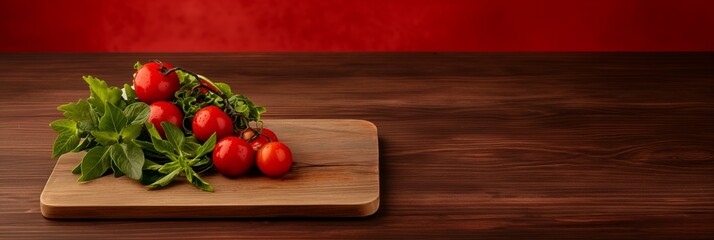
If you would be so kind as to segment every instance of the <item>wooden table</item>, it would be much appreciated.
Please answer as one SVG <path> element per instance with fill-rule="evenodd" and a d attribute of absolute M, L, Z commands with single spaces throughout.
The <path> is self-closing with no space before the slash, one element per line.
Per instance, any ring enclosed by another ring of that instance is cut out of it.
<path fill-rule="evenodd" d="M 714 53 L 517 53 L 469 54 L 453 53 L 275 54 L 40 54 L 5 54 L 0 54 L 0 200 L 0 238 L 61 238 L 84 239 L 109 238 L 167 239 L 184 238 L 343 238 L 444 237 L 542 239 L 567 238 L 669 239 L 714 237 Z M 239 92 L 268 108 L 267 118 L 357 118 L 372 121 L 378 126 L 380 143 L 381 207 L 377 214 L 367 218 L 345 219 L 258 219 L 61 221 L 44 219 L 39 212 L 39 196 L 55 162 L 49 158 L 54 135 L 47 123 L 62 116 L 54 107 L 89 95 L 81 76 L 89 73 L 116 85 L 131 81 L 132 63 L 158 58 L 230 84 Z"/>

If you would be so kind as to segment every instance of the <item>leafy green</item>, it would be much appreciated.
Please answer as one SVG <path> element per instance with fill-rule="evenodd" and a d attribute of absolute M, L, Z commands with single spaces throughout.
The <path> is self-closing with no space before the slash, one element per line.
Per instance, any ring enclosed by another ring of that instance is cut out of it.
<path fill-rule="evenodd" d="M 131 88 L 132 87 L 128 84 L 124 84 L 123 90 L 126 97 L 126 99 L 128 102 L 132 102 L 136 101 L 137 98 L 135 90 Z"/>
<path fill-rule="evenodd" d="M 69 119 L 75 121 L 78 129 L 85 131 L 94 130 L 97 128 L 97 118 L 89 103 L 85 100 L 81 99 L 76 103 L 70 103 L 62 105 L 57 108 L 58 110 L 63 111 L 63 115 Z"/>
<path fill-rule="evenodd" d="M 117 167 L 122 172 L 128 177 L 137 180 L 141 178 L 142 172 L 142 168 L 144 164 L 144 156 L 143 152 L 139 146 L 134 143 L 125 143 L 115 144 L 110 147 L 111 157 L 114 163 Z"/>
<path fill-rule="evenodd" d="M 180 71 L 176 71 L 176 73 L 179 79 L 181 87 L 182 86 L 187 86 L 191 85 L 191 88 L 194 84 L 198 84 L 199 80 L 196 76 L 186 72 L 182 71 L 178 70 Z"/>
<path fill-rule="evenodd" d="M 177 169 L 181 168 L 181 167 L 178 161 L 173 161 L 162 165 L 156 170 L 160 172 L 160 173 L 167 174 Z"/>
<path fill-rule="evenodd" d="M 156 150 L 162 152 L 168 156 L 171 161 L 162 165 L 152 172 L 144 169 L 144 173 L 148 176 L 141 180 L 151 188 L 160 188 L 166 186 L 183 172 L 186 179 L 200 189 L 206 191 L 213 191 L 212 186 L 203 180 L 192 168 L 201 165 L 205 165 L 204 157 L 215 148 L 216 140 L 216 135 L 215 133 L 205 142 L 197 147 L 191 147 L 190 149 L 193 153 L 186 152 L 188 146 L 196 143 L 192 136 L 186 137 L 182 131 L 176 126 L 165 121 L 161 125 L 165 132 L 168 140 L 163 140 L 156 129 L 152 125 L 147 123 L 146 125 L 152 140 L 153 146 Z M 149 184 L 148 179 L 154 180 Z"/>
<path fill-rule="evenodd" d="M 114 87 L 109 87 L 104 81 L 92 76 L 83 77 L 90 89 L 90 97 L 86 100 L 81 99 L 75 103 L 70 103 L 59 106 L 58 110 L 62 111 L 66 119 L 58 120 L 50 124 L 51 128 L 57 132 L 58 136 L 53 145 L 53 159 L 70 151 L 79 151 L 86 150 L 87 154 L 73 172 L 81 174 L 79 181 L 88 181 L 103 176 L 105 172 L 111 169 L 115 176 L 121 176 L 125 174 L 129 177 L 135 179 L 141 178 L 142 168 L 144 161 L 143 148 L 134 142 L 142 133 L 144 125 L 150 114 L 150 108 L 146 103 L 134 102 L 135 93 L 127 83 L 123 86 L 128 98 L 121 97 L 121 89 Z"/>
<path fill-rule="evenodd" d="M 80 163 L 81 175 L 78 181 L 82 182 L 91 180 L 103 176 L 105 172 L 110 169 L 111 165 L 111 160 L 109 156 L 108 148 L 103 146 L 99 146 L 89 150 Z"/>
<path fill-rule="evenodd" d="M 171 143 L 168 143 L 170 142 L 162 139 L 162 138 L 153 124 L 149 123 L 145 123 L 147 129 L 149 133 L 152 140 L 152 143 L 155 150 L 161 153 L 168 154 L 172 152 L 172 148 Z"/>
<path fill-rule="evenodd" d="M 190 168 L 189 167 L 190 174 L 189 176 L 194 176 L 190 178 L 188 177 L 187 178 L 192 184 L 200 189 L 204 191 L 210 192 L 214 191 L 212 186 L 204 180 L 195 172 Z"/>
<path fill-rule="evenodd" d="M 55 140 L 53 146 L 53 150 L 52 157 L 56 158 L 63 154 L 71 151 L 79 145 L 80 141 L 78 134 L 77 124 L 74 120 L 66 119 L 60 119 L 62 120 L 57 120 L 51 123 L 50 126 L 54 131 L 58 132 L 58 136 Z"/>
<path fill-rule="evenodd" d="M 214 83 L 214 86 L 220 91 L 224 94 L 228 96 L 229 96 L 233 95 L 232 91 L 229 85 L 224 83 L 216 82 L 218 83 Z"/>
<path fill-rule="evenodd" d="M 185 136 L 184 135 L 184 134 L 179 128 L 172 124 L 168 122 L 162 122 L 161 125 L 165 133 L 168 140 L 175 149 L 181 149 L 183 145 Z M 178 151 L 178 153 L 183 153 L 179 151 Z"/>
<path fill-rule="evenodd" d="M 255 104 L 246 97 L 242 95 L 232 95 L 228 100 L 232 108 L 238 113 L 245 118 L 240 118 L 240 121 L 233 123 L 237 129 L 243 129 L 247 127 L 250 121 L 260 121 L 261 114 L 265 113 L 266 109 L 263 107 L 255 106 Z"/>
<path fill-rule="evenodd" d="M 72 152 L 80 152 L 91 148 L 95 146 L 96 144 L 95 138 L 90 136 L 86 136 L 88 137 L 83 138 L 79 144 L 75 148 L 70 151 Z"/>
<path fill-rule="evenodd" d="M 120 131 L 120 137 L 121 135 L 123 141 L 125 141 L 128 139 L 136 139 L 141 133 L 143 129 L 144 125 L 143 123 L 135 123 L 130 125 L 129 125 L 122 129 L 121 133 Z"/>
<path fill-rule="evenodd" d="M 192 158 L 197 155 L 196 154 L 197 150 L 202 146 L 202 144 L 198 142 L 199 141 L 192 136 L 190 137 L 186 137 L 183 145 L 182 149 L 187 158 Z"/>
<path fill-rule="evenodd" d="M 61 133 L 76 134 L 77 128 L 77 124 L 74 120 L 66 119 L 61 119 L 55 121 L 50 124 L 50 127 L 55 131 L 59 133 Z"/>
<path fill-rule="evenodd" d="M 114 174 L 114 177 L 120 177 L 125 175 L 118 167 L 113 160 L 111 163 L 111 168 Z M 111 154 L 110 155 L 111 157 Z"/>
<path fill-rule="evenodd" d="M 122 97 L 121 90 L 115 87 L 108 87 L 106 82 L 92 76 L 84 76 L 83 78 L 90 88 L 90 96 L 87 100 L 97 111 L 102 116 L 105 112 L 105 105 L 111 104 L 116 106 L 124 103 Z"/>
<path fill-rule="evenodd" d="M 204 142 L 204 144 L 199 147 L 196 151 L 196 153 L 194 157 L 197 158 L 201 157 L 213 151 L 214 146 L 215 148 L 216 140 L 216 134 L 214 134 L 209 137 L 209 139 Z"/>
<path fill-rule="evenodd" d="M 81 174 L 81 160 L 80 162 L 72 171 L 73 174 Z"/>
<path fill-rule="evenodd" d="M 94 136 L 97 142 L 104 146 L 109 146 L 114 144 L 118 142 L 118 140 L 119 134 L 113 131 L 91 131 L 92 136 Z"/>
<path fill-rule="evenodd" d="M 99 129 L 103 131 L 112 131 L 118 133 L 126 126 L 128 122 L 127 118 L 122 111 L 113 104 L 107 102 L 105 114 L 101 118 L 99 122 Z"/>
<path fill-rule="evenodd" d="M 77 135 L 64 132 L 59 134 L 54 143 L 53 146 L 52 158 L 57 158 L 62 155 L 70 151 L 76 147 L 79 143 L 79 138 Z"/>
<path fill-rule="evenodd" d="M 148 185 L 149 188 L 159 188 L 167 186 L 170 183 L 181 173 L 181 168 L 174 168 L 176 169 L 172 171 L 163 177 L 159 179 Z"/>
<path fill-rule="evenodd" d="M 156 163 L 150 160 L 145 160 L 144 165 L 144 169 L 152 170 L 156 170 L 160 169 L 162 165 Z"/>
<path fill-rule="evenodd" d="M 150 114 L 150 109 L 148 105 L 144 103 L 140 102 L 136 102 L 129 105 L 123 110 L 124 114 L 126 117 L 129 124 L 144 123 L 149 118 Z"/>

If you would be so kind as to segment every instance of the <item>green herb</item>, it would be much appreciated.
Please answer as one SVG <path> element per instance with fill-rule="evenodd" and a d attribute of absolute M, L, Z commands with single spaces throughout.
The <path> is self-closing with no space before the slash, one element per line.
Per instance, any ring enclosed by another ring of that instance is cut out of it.
<path fill-rule="evenodd" d="M 130 87 L 123 86 L 128 98 L 124 99 L 119 88 L 107 86 L 106 82 L 92 76 L 85 76 L 84 79 L 90 87 L 90 97 L 86 100 L 80 100 L 76 103 L 71 103 L 59 106 L 58 110 L 62 111 L 66 118 L 52 122 L 50 126 L 59 134 L 53 145 L 53 159 L 71 151 L 87 151 L 87 153 L 73 173 L 80 174 L 79 181 L 88 181 L 103 176 L 110 168 L 116 177 L 124 175 L 133 179 L 140 179 L 144 162 L 144 155 L 141 147 L 134 141 L 141 133 L 150 112 L 148 105 L 135 101 L 135 94 Z"/>
<path fill-rule="evenodd" d="M 200 143 L 192 134 L 190 129 L 180 129 L 174 125 L 166 122 L 161 124 L 166 134 L 166 140 L 161 137 L 153 124 L 146 122 L 150 115 L 150 109 L 148 105 L 139 101 L 135 91 L 129 83 L 119 87 L 108 86 L 106 82 L 92 76 L 84 76 L 83 80 L 89 85 L 89 98 L 62 105 L 57 108 L 66 117 L 50 123 L 50 127 L 58 133 L 53 146 L 52 157 L 57 158 L 69 152 L 88 152 L 71 172 L 79 175 L 78 182 L 85 182 L 110 174 L 116 177 L 124 176 L 138 180 L 143 184 L 152 189 L 165 187 L 181 176 L 201 190 L 213 192 L 213 187 L 201 178 L 200 174 L 213 168 L 213 163 L 210 154 L 216 145 L 216 135 L 211 136 L 206 142 Z M 184 126 L 190 127 L 190 121 L 201 108 L 211 105 L 221 108 L 234 119 L 234 128 L 243 129 L 252 121 L 258 122 L 265 108 L 255 105 L 245 96 L 233 93 L 229 85 L 224 83 L 215 83 L 204 77 L 179 68 L 168 70 L 164 74 L 175 71 L 182 87 L 176 93 L 174 102 L 184 113 Z M 142 67 L 141 62 L 135 62 L 134 67 L 135 71 Z"/>
<path fill-rule="evenodd" d="M 246 97 L 242 95 L 233 95 L 228 100 L 233 110 L 234 111 L 244 117 L 240 117 L 238 121 L 234 121 L 235 127 L 239 129 L 245 129 L 251 121 L 260 122 L 260 115 L 266 111 L 265 107 L 256 106 Z"/>
<path fill-rule="evenodd" d="M 210 159 L 206 155 L 212 151 L 216 143 L 216 135 L 215 133 L 205 142 L 201 145 L 196 142 L 193 136 L 186 137 L 183 131 L 174 125 L 164 121 L 161 125 L 164 130 L 168 140 L 162 139 L 155 127 L 150 123 L 145 124 L 151 137 L 153 148 L 157 151 L 166 155 L 171 161 L 162 165 L 154 164 L 151 169 L 145 169 L 144 174 L 145 178 L 141 181 L 149 186 L 146 186 L 153 189 L 164 187 L 173 181 L 177 176 L 183 176 L 190 182 L 198 188 L 205 191 L 213 191 L 213 187 L 202 179 L 199 175 L 193 168 L 202 166 L 210 163 Z"/>

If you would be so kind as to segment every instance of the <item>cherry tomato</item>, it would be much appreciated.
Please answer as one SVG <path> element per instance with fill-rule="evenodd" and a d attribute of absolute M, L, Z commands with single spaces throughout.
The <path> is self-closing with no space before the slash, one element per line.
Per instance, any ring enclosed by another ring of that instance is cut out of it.
<path fill-rule="evenodd" d="M 249 142 L 253 149 L 253 150 L 257 152 L 262 146 L 270 142 L 271 142 L 266 136 L 262 135 L 260 135 L 260 136 L 250 142 Z"/>
<path fill-rule="evenodd" d="M 260 134 L 265 136 L 269 138 L 272 141 L 270 142 L 278 141 L 277 135 L 274 132 L 267 128 L 262 128 Z"/>
<path fill-rule="evenodd" d="M 198 111 L 194 117 L 192 123 L 192 131 L 197 139 L 205 142 L 214 133 L 216 133 L 217 140 L 221 140 L 223 138 L 233 134 L 233 122 L 231 118 L 219 108 L 215 106 L 207 106 Z"/>
<path fill-rule="evenodd" d="M 164 128 L 161 126 L 161 122 L 168 122 L 175 125 L 181 129 L 183 121 L 184 116 L 181 110 L 176 106 L 170 102 L 164 101 L 159 101 L 151 104 L 150 107 L 150 115 L 147 121 L 153 124 L 163 138 L 165 138 Z"/>
<path fill-rule="evenodd" d="M 239 135 L 244 140 L 249 142 L 255 151 L 257 151 L 265 144 L 271 142 L 278 141 L 276 134 L 272 131 L 266 128 L 262 128 L 259 136 L 254 139 L 253 138 L 255 135 L 255 130 L 249 129 L 241 131 Z"/>
<path fill-rule="evenodd" d="M 137 97 L 143 102 L 150 104 L 159 101 L 169 101 L 173 99 L 175 92 L 181 88 L 177 74 L 173 72 L 165 76 L 162 73 L 160 64 L 155 62 L 145 63 L 141 68 L 140 67 L 137 71 L 133 82 Z M 167 69 L 174 68 L 170 63 L 162 62 L 163 66 Z"/>
<path fill-rule="evenodd" d="M 255 131 L 251 129 L 243 129 L 245 130 L 240 130 L 237 135 L 238 137 L 243 139 L 244 140 L 248 142 L 255 136 Z"/>
<path fill-rule="evenodd" d="M 233 136 L 229 136 L 220 140 L 216 145 L 213 152 L 213 162 L 216 168 L 222 174 L 228 177 L 236 177 L 249 171 L 254 164 L 254 152 L 249 144 L 240 138 Z"/>
<path fill-rule="evenodd" d="M 259 169 L 266 175 L 272 177 L 278 177 L 282 176 L 287 173 L 290 169 L 292 165 L 293 160 L 291 151 L 284 143 L 280 142 L 271 142 L 264 145 L 258 150 L 256 157 L 256 162 Z"/>

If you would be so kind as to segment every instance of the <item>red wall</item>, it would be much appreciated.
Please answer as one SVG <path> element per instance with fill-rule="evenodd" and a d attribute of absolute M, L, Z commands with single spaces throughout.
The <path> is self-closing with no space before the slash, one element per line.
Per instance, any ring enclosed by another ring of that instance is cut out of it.
<path fill-rule="evenodd" d="M 205 0 L 172 1 L 164 0 L 79 0 L 61 1 L 39 0 L 1 1 L 0 30 L 0 51 L 111 51 L 408 51 L 714 51 L 714 1 L 698 0 L 471 0 L 258 0 L 251 1 Z"/>

